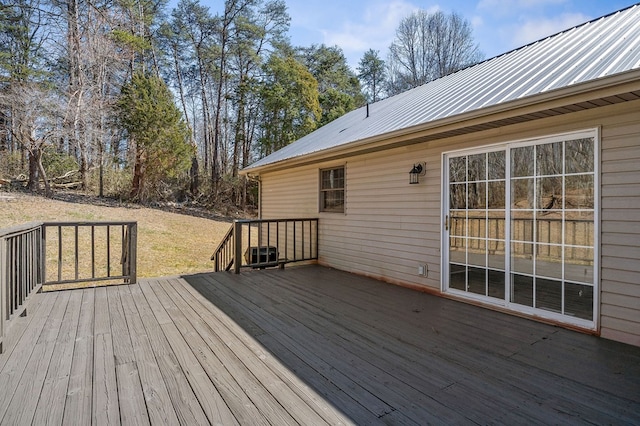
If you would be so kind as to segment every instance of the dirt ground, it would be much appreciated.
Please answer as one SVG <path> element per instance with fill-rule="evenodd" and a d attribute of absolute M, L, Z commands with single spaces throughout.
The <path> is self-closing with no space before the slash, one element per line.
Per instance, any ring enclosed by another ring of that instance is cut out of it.
<path fill-rule="evenodd" d="M 210 257 L 231 225 L 231 219 L 217 216 L 204 210 L 183 208 L 178 205 L 163 206 L 157 209 L 123 204 L 116 201 L 70 193 L 66 194 L 57 194 L 53 199 L 16 192 L 0 192 L 0 229 L 33 221 L 138 221 L 138 256 L 137 265 L 138 277 L 152 277 L 169 276 L 211 271 L 213 267 Z"/>

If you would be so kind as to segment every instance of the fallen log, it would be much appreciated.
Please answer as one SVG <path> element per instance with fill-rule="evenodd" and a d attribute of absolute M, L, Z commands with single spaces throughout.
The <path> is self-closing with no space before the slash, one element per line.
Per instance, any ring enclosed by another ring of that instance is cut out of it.
<path fill-rule="evenodd" d="M 70 183 L 52 183 L 51 186 L 52 188 L 63 189 L 77 189 L 81 187 L 82 186 L 82 182 L 72 182 Z"/>

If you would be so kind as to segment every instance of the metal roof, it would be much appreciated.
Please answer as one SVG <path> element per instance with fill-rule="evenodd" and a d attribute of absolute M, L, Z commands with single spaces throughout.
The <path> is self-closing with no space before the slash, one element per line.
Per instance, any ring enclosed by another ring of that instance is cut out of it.
<path fill-rule="evenodd" d="M 245 172 L 302 156 L 352 144 L 412 127 L 495 106 L 507 102 L 526 98 L 640 68 L 640 3 L 628 8 L 556 34 L 402 93 L 369 105 L 369 117 L 364 107 L 352 111 L 264 158 L 245 168 Z"/>

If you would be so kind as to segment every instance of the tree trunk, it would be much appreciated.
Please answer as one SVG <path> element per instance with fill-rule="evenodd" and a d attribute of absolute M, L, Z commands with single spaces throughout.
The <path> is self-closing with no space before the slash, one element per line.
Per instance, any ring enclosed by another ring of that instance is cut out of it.
<path fill-rule="evenodd" d="M 145 173 L 144 156 L 143 150 L 139 147 L 136 146 L 136 155 L 134 167 L 134 171 L 132 184 L 132 188 L 130 194 L 130 198 L 134 200 L 140 201 L 144 201 L 143 191 L 144 187 L 144 175 Z"/>
<path fill-rule="evenodd" d="M 28 155 L 29 173 L 29 177 L 27 185 L 27 190 L 34 192 L 39 192 L 40 169 L 39 168 L 39 161 L 38 157 L 40 152 L 34 149 L 33 151 L 29 151 Z"/>

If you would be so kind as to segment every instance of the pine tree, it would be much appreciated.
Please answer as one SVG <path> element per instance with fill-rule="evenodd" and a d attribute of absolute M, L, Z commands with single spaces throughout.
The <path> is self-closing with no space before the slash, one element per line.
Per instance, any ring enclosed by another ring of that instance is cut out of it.
<path fill-rule="evenodd" d="M 128 135 L 135 144 L 135 160 L 131 194 L 132 199 L 143 201 L 147 199 L 150 190 L 155 189 L 163 179 L 175 178 L 189 169 L 194 148 L 189 143 L 189 130 L 173 100 L 173 96 L 162 79 L 138 72 L 134 74 L 131 81 L 123 86 L 121 96 L 117 104 L 119 122 Z"/>

